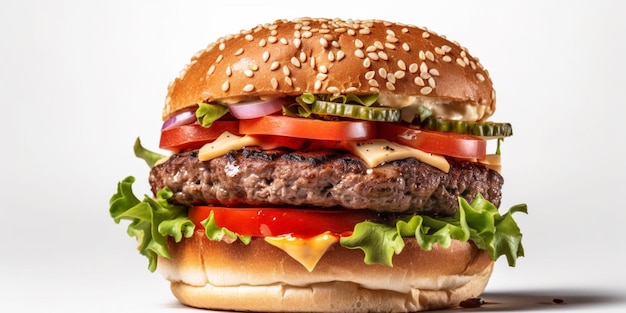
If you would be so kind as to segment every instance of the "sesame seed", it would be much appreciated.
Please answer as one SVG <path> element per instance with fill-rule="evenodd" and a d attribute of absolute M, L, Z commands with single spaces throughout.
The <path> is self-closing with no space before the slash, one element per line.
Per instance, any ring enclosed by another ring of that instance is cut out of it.
<path fill-rule="evenodd" d="M 331 86 L 326 89 L 326 90 L 331 93 L 335 94 L 339 94 L 340 93 L 340 89 L 338 87 L 334 86 Z"/>
<path fill-rule="evenodd" d="M 379 41 L 375 41 L 373 45 L 375 46 L 373 47 L 377 47 L 375 48 L 381 50 L 384 49 L 384 45 Z"/>
<path fill-rule="evenodd" d="M 254 76 L 254 72 L 252 70 L 248 69 L 247 69 L 245 70 L 244 71 L 244 75 L 248 77 L 252 77 Z"/>
<path fill-rule="evenodd" d="M 435 88 L 436 88 L 436 83 L 433 77 L 431 77 L 428 79 L 428 83 L 430 87 Z"/>
<path fill-rule="evenodd" d="M 301 34 L 299 30 L 296 30 L 294 33 L 294 38 L 299 38 L 297 39 L 301 38 Z"/>
<path fill-rule="evenodd" d="M 284 38 L 282 38 L 279 40 L 281 44 L 286 45 L 288 45 L 288 40 Z"/>
<path fill-rule="evenodd" d="M 249 34 L 246 34 L 244 38 L 245 38 L 246 41 L 253 41 L 254 39 L 253 35 Z"/>
<path fill-rule="evenodd" d="M 288 66 L 286 65 L 284 65 L 282 69 L 283 69 L 283 74 L 286 76 L 290 76 L 290 70 Z"/>
<path fill-rule="evenodd" d="M 276 90 L 278 87 L 278 82 L 276 78 L 272 77 L 270 81 L 272 88 Z"/>
<path fill-rule="evenodd" d="M 415 73 L 419 70 L 419 67 L 417 63 L 413 63 L 411 64 L 410 64 L 409 68 L 409 72 L 414 74 Z"/>
<path fill-rule="evenodd" d="M 243 88 L 242 90 L 245 92 L 250 92 L 254 90 L 254 85 L 250 84 L 246 84 Z"/>
<path fill-rule="evenodd" d="M 427 59 L 434 62 L 434 54 L 430 51 L 426 51 L 426 53 L 425 54 Z"/>
<path fill-rule="evenodd" d="M 340 45 L 337 41 L 333 40 L 332 39 L 331 44 L 334 48 L 340 48 Z"/>
<path fill-rule="evenodd" d="M 392 73 L 388 73 L 386 77 L 387 81 L 395 84 L 396 80 L 396 78 L 394 74 Z"/>
<path fill-rule="evenodd" d="M 313 56 L 311 56 L 310 61 L 310 66 L 311 68 L 315 68 L 316 64 L 316 58 Z"/>
<path fill-rule="evenodd" d="M 306 62 L 307 56 L 305 52 L 303 51 L 301 51 L 299 57 L 300 62 L 302 62 L 302 63 Z"/>
<path fill-rule="evenodd" d="M 371 45 L 366 48 L 366 52 L 373 52 L 377 50 L 377 48 L 373 45 Z"/>
<path fill-rule="evenodd" d="M 219 44 L 218 48 L 221 52 L 222 51 L 225 49 L 225 43 L 223 42 Z"/>
<path fill-rule="evenodd" d="M 438 70 L 433 68 L 431 68 L 430 70 L 429 68 L 429 73 L 433 76 L 438 76 L 440 75 Z"/>
<path fill-rule="evenodd" d="M 428 38 L 430 37 L 430 33 L 429 33 L 425 31 L 422 33 L 422 38 Z"/>
<path fill-rule="evenodd" d="M 386 29 L 386 34 L 389 36 L 394 36 L 395 38 L 395 32 L 393 30 L 389 29 L 387 31 Z"/>
<path fill-rule="evenodd" d="M 292 85 L 293 87 L 293 83 L 290 77 L 286 76 L 285 75 L 284 79 L 287 85 L 291 87 Z"/>
<path fill-rule="evenodd" d="M 299 60 L 295 56 L 291 58 L 291 64 L 299 68 L 301 65 Z"/>
<path fill-rule="evenodd" d="M 373 79 L 375 75 L 375 71 L 369 71 L 367 72 L 366 72 L 364 77 L 368 80 Z"/>
<path fill-rule="evenodd" d="M 369 52 L 368 55 L 369 58 L 376 61 L 377 60 L 379 59 L 379 55 L 377 53 L 373 52 Z"/>
<path fill-rule="evenodd" d="M 387 72 L 385 68 L 379 68 L 378 73 L 381 78 L 386 78 L 387 76 Z"/>
<path fill-rule="evenodd" d="M 229 90 L 230 86 L 229 82 L 228 80 L 224 82 L 221 87 L 222 91 L 225 92 Z"/>
<path fill-rule="evenodd" d="M 396 46 L 394 44 L 387 42 L 384 45 L 385 47 L 389 49 L 394 50 L 396 49 Z"/>
<path fill-rule="evenodd" d="M 207 72 L 207 76 L 212 74 L 215 70 L 215 65 L 211 65 L 208 70 Z"/>
<path fill-rule="evenodd" d="M 329 45 L 328 40 L 327 40 L 324 38 L 320 38 L 319 43 L 320 41 L 320 43 L 324 49 L 328 48 Z"/>
<path fill-rule="evenodd" d="M 432 88 L 428 86 L 427 86 L 420 88 L 420 93 L 424 95 L 430 94 L 432 92 Z"/>
<path fill-rule="evenodd" d="M 442 57 L 442 59 L 443 61 L 448 63 L 452 61 L 452 58 L 450 56 L 446 55 Z"/>
<path fill-rule="evenodd" d="M 435 47 L 434 49 L 435 53 L 440 54 L 438 55 L 443 55 L 445 54 L 443 50 L 439 47 Z"/>
<path fill-rule="evenodd" d="M 359 90 L 355 87 L 348 87 L 345 91 L 345 93 L 354 93 L 358 91 Z"/>
<path fill-rule="evenodd" d="M 426 57 L 424 51 L 420 50 L 418 54 L 420 60 L 422 60 L 422 61 L 426 59 Z"/>
<path fill-rule="evenodd" d="M 359 58 L 363 58 L 365 57 L 364 52 L 360 49 L 358 49 L 354 51 L 355 56 L 357 56 Z"/>
<path fill-rule="evenodd" d="M 395 78 L 400 79 L 404 78 L 406 73 L 406 72 L 402 70 L 399 70 L 395 72 L 394 73 Z"/>
<path fill-rule="evenodd" d="M 333 62 L 335 59 L 335 55 L 333 51 L 329 51 L 327 57 L 330 62 Z"/>
<path fill-rule="evenodd" d="M 366 27 L 364 28 L 359 29 L 359 33 L 365 35 L 367 35 L 371 33 L 370 29 Z"/>
<path fill-rule="evenodd" d="M 423 79 L 427 79 L 431 78 L 431 75 L 427 72 L 421 72 L 419 76 Z"/>
<path fill-rule="evenodd" d="M 379 51 L 378 54 L 379 58 L 383 60 L 388 60 L 388 55 L 383 51 Z"/>
<path fill-rule="evenodd" d="M 322 82 L 318 80 L 316 80 L 314 84 L 314 89 L 316 90 L 320 90 L 321 88 Z"/>
<path fill-rule="evenodd" d="M 303 38 L 310 38 L 312 36 L 312 32 L 307 30 L 308 31 L 303 32 L 302 35 Z"/>
<path fill-rule="evenodd" d="M 370 58 L 365 58 L 363 62 L 363 66 L 366 68 L 369 68 L 371 66 L 371 62 Z"/>
<path fill-rule="evenodd" d="M 319 73 L 316 75 L 316 79 L 322 81 L 324 81 L 328 76 L 328 75 L 323 73 Z"/>
<path fill-rule="evenodd" d="M 301 45 L 301 40 L 299 38 L 295 38 L 293 41 L 295 47 L 299 49 Z"/>
<path fill-rule="evenodd" d="M 230 77 L 232 74 L 232 68 L 229 64 L 229 66 L 227 66 L 225 72 L 228 77 Z"/>
<path fill-rule="evenodd" d="M 279 68 L 280 66 L 279 62 L 278 61 L 274 61 L 270 66 L 270 70 L 273 71 Z"/>
<path fill-rule="evenodd" d="M 388 42 L 393 43 L 398 42 L 398 38 L 394 36 L 387 36 L 386 39 Z"/>
<path fill-rule="evenodd" d="M 338 50 L 340 51 L 337 51 L 336 55 L 336 59 L 337 61 L 341 61 L 345 56 L 345 54 L 342 50 Z"/>
<path fill-rule="evenodd" d="M 275 44 L 278 40 L 276 36 L 269 36 L 267 39 L 268 42 L 273 44 L 274 42 Z"/>
<path fill-rule="evenodd" d="M 419 70 L 420 68 L 420 72 L 425 73 L 429 72 L 428 71 L 428 67 L 426 63 L 424 62 L 423 61 L 420 65 Z"/>
<path fill-rule="evenodd" d="M 326 74 L 328 72 L 328 68 L 324 65 L 320 65 L 318 68 L 318 70 L 321 74 L 322 73 Z"/>
<path fill-rule="evenodd" d="M 416 85 L 421 86 L 425 86 L 425 82 L 424 81 L 421 77 L 417 76 L 419 77 L 415 77 L 414 82 Z"/>
<path fill-rule="evenodd" d="M 379 85 L 377 81 L 373 79 L 369 79 L 371 80 L 368 80 L 368 84 L 373 87 L 378 87 Z"/>
<path fill-rule="evenodd" d="M 387 82 L 386 84 L 386 88 L 392 91 L 395 90 L 395 85 L 391 82 Z"/>
<path fill-rule="evenodd" d="M 270 55 L 269 51 L 264 51 L 262 55 L 263 62 L 267 62 L 269 59 Z"/>
<path fill-rule="evenodd" d="M 402 70 L 403 70 L 403 71 L 407 69 L 405 62 L 402 60 L 398 60 L 397 63 L 398 67 Z"/>
<path fill-rule="evenodd" d="M 464 59 L 458 58 L 456 59 L 456 63 L 462 67 L 465 67 L 466 64 L 465 63 L 463 60 Z"/>
<path fill-rule="evenodd" d="M 363 46 L 364 46 L 362 41 L 359 39 L 357 39 L 353 42 L 355 43 L 355 47 L 359 49 L 363 48 Z"/>
<path fill-rule="evenodd" d="M 380 90 L 376 87 L 371 87 L 369 88 L 370 92 L 375 93 L 379 93 Z"/>
<path fill-rule="evenodd" d="M 223 59 L 223 55 L 220 54 L 217 58 L 216 57 L 215 63 L 220 63 Z"/>
<path fill-rule="evenodd" d="M 404 50 L 408 52 L 410 51 L 410 45 L 409 47 L 408 42 L 407 44 L 406 42 L 402 44 L 403 51 Z"/>
<path fill-rule="evenodd" d="M 443 45 L 441 48 L 445 54 L 446 53 L 447 53 L 451 51 L 452 49 L 451 47 L 447 45 Z"/>
<path fill-rule="evenodd" d="M 485 81 L 485 77 L 480 73 L 476 73 L 476 77 L 478 80 L 482 82 L 483 81 Z"/>
<path fill-rule="evenodd" d="M 347 33 L 352 36 L 356 35 L 356 34 L 355 30 L 351 29 L 349 29 L 348 28 Z"/>
<path fill-rule="evenodd" d="M 265 47 L 267 43 L 265 39 L 261 39 L 259 42 L 259 46 L 261 47 Z"/>

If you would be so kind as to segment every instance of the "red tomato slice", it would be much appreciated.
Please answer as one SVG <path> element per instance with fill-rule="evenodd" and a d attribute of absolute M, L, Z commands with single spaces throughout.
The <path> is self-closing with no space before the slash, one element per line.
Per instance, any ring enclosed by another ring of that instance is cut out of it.
<path fill-rule="evenodd" d="M 214 140 L 225 131 L 228 131 L 237 135 L 239 132 L 239 121 L 214 121 L 211 127 L 206 128 L 196 123 L 192 124 L 183 125 L 173 128 L 161 131 L 160 148 L 175 151 L 186 149 L 194 149 L 200 147 L 206 143 Z"/>
<path fill-rule="evenodd" d="M 275 115 L 270 115 L 259 118 L 240 121 L 240 133 L 245 134 L 268 135 L 275 135 L 322 140 L 360 140 L 373 139 L 376 135 L 376 127 L 374 122 L 368 121 L 331 121 Z"/>
<path fill-rule="evenodd" d="M 378 125 L 379 137 L 381 138 L 419 149 L 426 152 L 460 158 L 469 158 L 484 159 L 486 155 L 486 141 L 480 137 L 451 133 L 427 130 L 391 123 L 381 123 Z"/>
<path fill-rule="evenodd" d="M 215 223 L 220 227 L 224 227 L 240 235 L 263 236 L 275 236 L 289 234 L 304 236 L 314 236 L 329 231 L 336 234 L 351 232 L 356 224 L 363 221 L 377 219 L 378 214 L 372 211 L 360 210 L 332 210 L 296 208 L 235 208 L 204 206 L 190 207 L 188 215 L 192 222 L 198 227 L 202 227 L 201 222 L 210 216 L 210 212 L 214 212 Z"/>

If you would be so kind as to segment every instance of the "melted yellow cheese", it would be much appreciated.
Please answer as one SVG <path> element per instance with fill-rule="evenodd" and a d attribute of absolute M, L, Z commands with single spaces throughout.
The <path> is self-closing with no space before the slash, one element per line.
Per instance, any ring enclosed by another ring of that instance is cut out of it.
<path fill-rule="evenodd" d="M 490 154 L 486 155 L 485 159 L 479 160 L 478 162 L 484 165 L 488 168 L 498 172 L 499 173 L 501 173 L 501 156 L 497 154 Z"/>
<path fill-rule="evenodd" d="M 207 161 L 221 156 L 227 153 L 232 150 L 239 150 L 246 146 L 250 146 L 259 145 L 258 140 L 252 137 L 248 136 L 238 136 L 233 134 L 229 132 L 224 132 L 214 141 L 206 144 L 200 148 L 198 155 L 200 161 Z"/>
<path fill-rule="evenodd" d="M 373 168 L 385 162 L 388 162 L 413 157 L 422 162 L 437 168 L 447 173 L 449 170 L 450 166 L 446 159 L 442 156 L 429 153 L 420 150 L 383 139 L 375 139 L 364 141 L 348 142 L 346 146 L 348 150 L 362 159 L 369 167 Z"/>
<path fill-rule="evenodd" d="M 294 237 L 290 235 L 265 237 L 265 241 L 274 246 L 282 250 L 305 267 L 310 272 L 314 269 L 317 264 L 328 248 L 339 241 L 339 238 L 329 232 L 326 232 L 313 237 L 307 238 Z"/>

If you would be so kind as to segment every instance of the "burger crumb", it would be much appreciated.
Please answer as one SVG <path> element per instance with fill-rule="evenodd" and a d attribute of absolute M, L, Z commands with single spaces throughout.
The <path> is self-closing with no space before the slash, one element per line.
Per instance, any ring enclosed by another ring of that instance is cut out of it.
<path fill-rule="evenodd" d="M 471 298 L 461 301 L 459 305 L 464 308 L 476 308 L 482 306 L 485 302 L 483 298 Z"/>
<path fill-rule="evenodd" d="M 553 300 L 552 298 L 552 303 L 557 304 L 563 304 L 565 301 L 562 299 L 558 298 L 554 298 Z"/>

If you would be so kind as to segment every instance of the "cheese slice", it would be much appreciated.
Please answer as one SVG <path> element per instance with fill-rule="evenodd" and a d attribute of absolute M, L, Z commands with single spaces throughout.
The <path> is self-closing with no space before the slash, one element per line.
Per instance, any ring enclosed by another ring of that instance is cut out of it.
<path fill-rule="evenodd" d="M 478 160 L 478 162 L 484 165 L 488 168 L 498 172 L 499 173 L 501 173 L 501 156 L 497 154 L 489 154 L 484 158 L 486 159 Z"/>
<path fill-rule="evenodd" d="M 352 141 L 345 144 L 348 150 L 359 157 L 371 168 L 373 168 L 385 162 L 388 162 L 413 157 L 422 162 L 437 168 L 447 173 L 450 167 L 449 163 L 443 156 L 429 153 L 420 150 L 383 139 L 374 139 L 365 141 Z"/>
<path fill-rule="evenodd" d="M 226 154 L 232 150 L 239 150 L 246 146 L 250 146 L 259 145 L 258 139 L 254 138 L 250 136 L 238 136 L 226 131 L 220 135 L 217 139 L 212 142 L 206 144 L 200 148 L 198 155 L 199 161 L 207 161 L 221 156 Z"/>
<path fill-rule="evenodd" d="M 317 264 L 328 248 L 339 241 L 339 237 L 334 235 L 329 232 L 325 232 L 316 236 L 307 238 L 295 237 L 290 235 L 280 236 L 273 236 L 265 237 L 265 241 L 274 246 L 282 250 L 305 267 L 310 272 L 314 269 Z"/>

